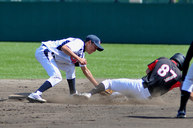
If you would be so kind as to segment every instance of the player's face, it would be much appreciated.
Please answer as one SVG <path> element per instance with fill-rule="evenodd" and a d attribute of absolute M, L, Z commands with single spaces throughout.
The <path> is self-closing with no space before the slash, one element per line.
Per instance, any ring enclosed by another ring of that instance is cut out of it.
<path fill-rule="evenodd" d="M 98 47 L 93 43 L 90 41 L 87 43 L 86 50 L 86 52 L 89 54 L 91 54 L 96 51 Z"/>

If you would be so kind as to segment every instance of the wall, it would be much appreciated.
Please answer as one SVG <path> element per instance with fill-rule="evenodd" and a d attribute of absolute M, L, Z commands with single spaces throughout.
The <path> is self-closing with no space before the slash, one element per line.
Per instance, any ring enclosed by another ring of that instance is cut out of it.
<path fill-rule="evenodd" d="M 190 43 L 193 39 L 193 5 L 189 4 L 134 4 L 112 3 L 85 3 L 45 2 L 37 2 L 33 3 L 27 2 L 17 3 L 6 3 L 2 2 L 0 5 L 0 41 L 35 41 L 50 40 L 65 38 L 71 36 L 83 38 L 88 34 L 92 33 L 97 35 L 101 38 L 103 42 L 110 43 L 153 43 L 172 43 L 183 44 Z"/>

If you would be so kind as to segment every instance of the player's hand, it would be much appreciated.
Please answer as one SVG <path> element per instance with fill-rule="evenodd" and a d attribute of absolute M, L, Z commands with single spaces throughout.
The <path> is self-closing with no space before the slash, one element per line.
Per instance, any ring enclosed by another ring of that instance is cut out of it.
<path fill-rule="evenodd" d="M 87 64 L 87 60 L 84 58 L 79 58 L 79 60 L 78 60 L 81 65 L 86 65 Z"/>

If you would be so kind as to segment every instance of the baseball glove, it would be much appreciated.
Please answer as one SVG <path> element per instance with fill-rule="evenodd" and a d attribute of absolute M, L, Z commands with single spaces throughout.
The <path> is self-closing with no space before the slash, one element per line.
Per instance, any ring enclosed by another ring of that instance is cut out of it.
<path fill-rule="evenodd" d="M 110 89 L 108 89 L 100 93 L 102 95 L 110 95 L 114 92 Z"/>

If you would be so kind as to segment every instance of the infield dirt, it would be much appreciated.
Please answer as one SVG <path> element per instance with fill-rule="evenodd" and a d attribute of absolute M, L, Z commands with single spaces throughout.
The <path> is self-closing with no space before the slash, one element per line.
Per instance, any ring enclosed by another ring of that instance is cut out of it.
<path fill-rule="evenodd" d="M 136 100 L 131 98 L 127 98 L 123 96 L 116 97 L 108 96 L 103 96 L 99 94 L 95 95 L 88 100 L 79 99 L 69 96 L 69 92 L 68 87 L 66 80 L 62 80 L 59 84 L 45 92 L 42 97 L 49 101 L 43 104 L 39 103 L 30 103 L 25 99 L 10 99 L 0 102 L 0 128 L 173 128 L 179 128 L 192 127 L 193 119 L 193 104 L 190 100 L 188 103 L 187 112 L 187 119 L 179 119 L 175 118 L 179 106 L 180 100 L 180 92 L 178 88 L 171 91 L 163 96 L 149 100 L 143 101 Z M 4 98 L 7 99 L 9 95 L 17 93 L 21 93 L 26 95 L 36 90 L 45 80 L 23 80 L 1 79 L 0 82 L 0 98 Z M 76 83 L 76 87 L 79 92 L 83 92 L 88 91 L 94 87 L 87 79 L 77 79 Z M 104 79 L 98 79 L 99 82 Z"/>

